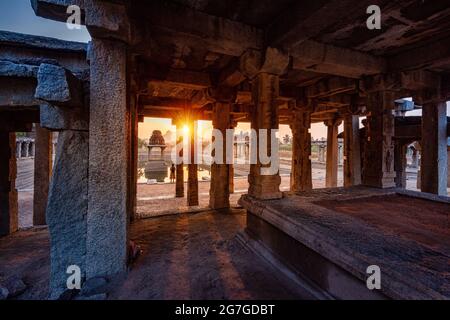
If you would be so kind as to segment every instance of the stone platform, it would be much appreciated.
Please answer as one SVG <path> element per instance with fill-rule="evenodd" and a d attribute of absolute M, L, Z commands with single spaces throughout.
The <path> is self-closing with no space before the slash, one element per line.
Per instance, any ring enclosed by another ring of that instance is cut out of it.
<path fill-rule="evenodd" d="M 397 189 L 384 190 L 361 187 L 350 188 L 318 189 L 300 194 L 284 194 L 284 198 L 279 200 L 259 201 L 246 195 L 241 198 L 239 202 L 248 211 L 246 232 L 249 236 L 249 245 L 260 249 L 262 255 L 284 265 L 293 274 L 308 278 L 314 286 L 332 298 L 345 299 L 450 299 L 450 198 Z M 371 265 L 378 265 L 381 270 L 381 290 L 369 290 L 366 285 L 367 269 Z"/>

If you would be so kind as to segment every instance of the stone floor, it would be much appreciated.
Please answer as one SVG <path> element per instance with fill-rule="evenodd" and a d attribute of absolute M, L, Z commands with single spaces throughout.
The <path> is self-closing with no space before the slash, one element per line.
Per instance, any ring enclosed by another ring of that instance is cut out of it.
<path fill-rule="evenodd" d="M 143 253 L 134 263 L 126 279 L 110 294 L 109 299 L 311 299 L 308 293 L 293 285 L 291 281 L 274 271 L 270 265 L 245 249 L 236 238 L 237 233 L 243 230 L 245 222 L 245 214 L 243 210 L 234 210 L 226 213 L 212 211 L 194 214 L 183 214 L 175 216 L 167 216 L 141 220 L 130 226 L 130 238 L 141 246 Z M 47 229 L 31 229 L 0 239 L 0 276 L 7 277 L 13 274 L 23 279 L 28 288 L 18 299 L 46 299 L 49 270 L 49 242 Z"/>
<path fill-rule="evenodd" d="M 131 226 L 131 238 L 143 247 L 144 253 L 136 263 L 125 282 L 112 294 L 110 298 L 162 299 L 205 298 L 253 298 L 257 299 L 276 298 L 309 298 L 308 294 L 291 287 L 289 280 L 275 277 L 272 268 L 257 257 L 243 249 L 235 238 L 236 234 L 244 228 L 244 212 L 235 208 L 232 214 L 221 214 L 207 209 L 209 194 L 209 181 L 199 182 L 200 206 L 195 208 L 187 208 L 185 198 L 174 198 L 175 184 L 138 185 L 138 211 L 142 216 L 149 217 L 170 213 L 192 213 L 157 217 L 141 220 Z M 11 236 L 0 239 L 0 278 L 15 274 L 23 278 L 29 289 L 19 298 L 24 299 L 41 299 L 46 297 L 49 269 L 49 246 L 48 231 L 44 229 L 26 229 L 32 225 L 33 173 L 33 159 L 19 160 L 17 186 L 19 193 L 20 226 L 23 230 Z M 248 189 L 247 177 L 242 176 L 235 179 L 235 193 L 231 197 L 231 204 L 236 207 L 238 198 Z M 315 188 L 324 187 L 325 173 L 324 164 L 313 164 L 313 184 Z M 283 173 L 281 190 L 289 190 L 289 176 Z M 415 180 L 415 173 L 409 173 L 408 188 L 414 188 Z M 341 174 L 338 184 L 342 184 Z"/>

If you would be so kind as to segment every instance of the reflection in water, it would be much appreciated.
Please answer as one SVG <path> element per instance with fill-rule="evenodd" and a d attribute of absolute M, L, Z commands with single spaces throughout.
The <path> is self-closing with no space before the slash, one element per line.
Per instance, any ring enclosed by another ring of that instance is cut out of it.
<path fill-rule="evenodd" d="M 138 183 L 145 183 L 149 182 L 158 183 L 170 183 L 170 165 L 166 165 L 166 171 L 146 171 L 144 166 L 138 167 Z M 199 181 L 204 180 L 210 180 L 210 174 L 209 167 L 205 166 L 199 166 L 198 173 L 198 177 Z M 187 166 L 184 166 L 184 181 L 187 182 L 188 176 L 188 170 Z"/>

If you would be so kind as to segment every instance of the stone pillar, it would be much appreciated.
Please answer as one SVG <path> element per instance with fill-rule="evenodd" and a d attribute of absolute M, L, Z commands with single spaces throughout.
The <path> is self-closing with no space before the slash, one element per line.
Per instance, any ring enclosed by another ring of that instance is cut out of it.
<path fill-rule="evenodd" d="M 362 184 L 361 183 L 361 157 L 360 146 L 359 123 L 359 118 L 357 115 L 347 114 L 344 119 L 344 187 L 348 187 Z"/>
<path fill-rule="evenodd" d="M 135 88 L 135 84 L 133 83 L 132 89 L 129 95 L 129 100 L 130 120 L 129 124 L 130 138 L 130 153 L 129 180 L 129 194 L 128 196 L 130 212 L 129 215 L 130 221 L 136 220 L 138 218 L 137 213 L 137 193 L 138 171 L 139 144 L 138 133 L 139 124 L 138 105 L 137 100 L 138 100 Z M 130 73 L 129 78 L 130 83 L 132 83 L 131 79 L 133 78 Z M 130 62 L 127 63 L 131 64 Z"/>
<path fill-rule="evenodd" d="M 341 140 L 342 139 L 338 139 L 338 167 L 341 166 L 343 166 L 344 156 L 343 142 L 339 140 Z"/>
<path fill-rule="evenodd" d="M 187 206 L 199 206 L 198 177 L 198 170 L 197 157 L 195 148 L 195 144 L 197 139 L 197 127 L 194 120 L 190 120 L 189 128 L 190 140 L 189 146 L 190 150 L 189 151 L 190 155 L 189 159 L 190 161 L 188 165 L 188 172 L 187 195 Z"/>
<path fill-rule="evenodd" d="M 31 157 L 35 157 L 36 147 L 36 141 L 35 141 L 31 143 L 30 149 Z"/>
<path fill-rule="evenodd" d="M 235 189 L 234 182 L 234 164 L 236 160 L 239 157 L 236 155 L 235 154 L 230 164 L 228 164 L 229 178 L 229 193 L 232 194 L 233 194 Z M 232 135 L 230 135 L 232 138 L 232 142 L 234 145 L 234 136 L 235 132 L 234 130 L 237 125 L 238 124 L 234 121 L 230 121 L 230 125 L 229 129 L 232 129 L 233 131 Z M 236 146 L 239 147 L 239 145 Z"/>
<path fill-rule="evenodd" d="M 20 159 L 22 156 L 22 142 L 20 141 L 19 140 L 16 144 L 16 149 L 17 159 Z"/>
<path fill-rule="evenodd" d="M 86 267 L 88 279 L 99 276 L 111 276 L 126 271 L 128 218 L 129 209 L 128 192 L 129 154 L 130 150 L 129 115 L 127 104 L 127 57 L 126 46 L 120 42 L 94 38 L 91 45 L 90 86 L 89 163 L 89 193 L 87 221 L 87 240 Z"/>
<path fill-rule="evenodd" d="M 184 196 L 184 165 L 182 162 L 176 165 L 176 182 L 175 186 L 176 190 L 175 191 L 176 197 L 181 198 L 185 197 Z M 177 146 L 176 146 L 179 159 L 183 159 L 183 150 L 182 145 L 183 141 L 181 128 L 179 131 L 178 127 L 181 127 L 181 124 L 177 126 L 177 133 L 180 133 L 180 135 L 177 139 Z"/>
<path fill-rule="evenodd" d="M 407 160 L 406 156 L 407 150 L 407 144 L 406 144 L 401 141 L 396 141 L 395 146 L 394 169 L 396 173 L 395 182 L 397 188 L 406 188 L 406 174 Z"/>
<path fill-rule="evenodd" d="M 183 164 L 180 164 L 176 165 L 176 197 L 181 198 L 185 197 L 184 196 L 184 168 Z"/>
<path fill-rule="evenodd" d="M 291 191 L 298 192 L 312 190 L 312 181 L 311 158 L 311 135 L 309 131 L 311 126 L 311 122 L 310 113 L 305 111 L 294 111 L 292 122 L 290 126 L 293 134 L 292 149 Z"/>
<path fill-rule="evenodd" d="M 46 212 L 49 186 L 52 169 L 52 135 L 50 131 L 41 127 L 39 124 L 35 124 L 36 136 L 35 140 L 36 146 L 36 150 L 34 166 L 34 186 L 33 209 L 33 223 L 35 226 L 46 225 Z"/>
<path fill-rule="evenodd" d="M 418 158 L 418 150 L 415 148 L 413 148 L 412 151 L 412 156 L 411 167 L 413 168 L 417 168 L 419 167 Z"/>
<path fill-rule="evenodd" d="M 318 161 L 321 163 L 325 162 L 325 146 L 323 144 L 319 144 L 318 147 Z"/>
<path fill-rule="evenodd" d="M 338 171 L 338 154 L 339 150 L 338 145 L 338 128 L 341 123 L 336 120 L 330 120 L 325 122 L 325 124 L 327 127 L 327 148 L 326 171 L 326 187 L 328 188 L 337 187 Z"/>
<path fill-rule="evenodd" d="M 29 157 L 29 146 L 30 142 L 28 141 L 27 140 L 24 144 L 25 146 L 25 150 L 24 157 L 27 158 Z"/>
<path fill-rule="evenodd" d="M 0 132 L 0 236 L 8 235 L 17 231 L 18 229 L 18 198 L 17 191 L 15 187 L 15 182 L 17 173 L 16 160 L 16 154 L 15 150 L 16 146 L 16 138 L 15 133 Z"/>
<path fill-rule="evenodd" d="M 215 102 L 213 105 L 212 120 L 214 129 L 218 130 L 222 133 L 223 143 L 214 144 L 215 148 L 212 155 L 219 164 L 215 162 L 211 164 L 211 173 L 210 196 L 209 206 L 213 209 L 222 209 L 230 207 L 229 198 L 230 190 L 229 192 L 230 173 L 229 166 L 227 163 L 227 136 L 226 131 L 230 126 L 230 119 L 231 103 L 227 102 Z M 222 155 L 220 158 L 217 148 L 221 148 Z"/>
<path fill-rule="evenodd" d="M 391 91 L 376 91 L 368 94 L 367 103 L 367 107 L 370 114 L 367 118 L 368 121 L 364 155 L 364 163 L 363 184 L 369 186 L 381 188 L 386 188 L 395 187 L 394 154 L 394 145 L 393 141 L 395 126 L 393 110 L 394 108 L 395 92 Z"/>
<path fill-rule="evenodd" d="M 67 268 L 72 265 L 80 266 L 82 279 L 85 280 L 86 274 L 87 226 L 88 204 L 88 180 L 89 158 L 89 135 L 87 131 L 64 130 L 59 133 L 52 178 L 49 190 L 47 210 L 47 221 L 49 228 L 51 243 L 50 255 L 51 259 L 50 291 L 49 299 L 58 299 L 63 292 L 67 290 Z M 101 236 L 107 238 L 112 237 L 113 229 L 106 231 L 100 226 L 91 225 L 90 228 L 97 228 L 98 232 L 105 232 Z M 90 256 L 90 270 L 93 270 L 94 257 Z M 90 250 L 96 243 L 89 242 Z"/>
<path fill-rule="evenodd" d="M 252 95 L 254 106 L 251 122 L 252 129 L 256 132 L 257 141 L 255 141 L 258 152 L 257 163 L 250 165 L 250 173 L 248 178 L 249 186 L 249 195 L 259 199 L 277 199 L 283 197 L 280 188 L 281 180 L 278 168 L 276 173 L 272 174 L 268 174 L 265 170 L 273 165 L 278 166 L 279 159 L 278 150 L 278 146 L 271 146 L 271 130 L 278 130 L 279 126 L 278 109 L 277 99 L 279 94 L 279 76 L 266 73 L 260 73 L 253 79 L 252 88 Z M 266 130 L 267 144 L 267 156 L 271 155 L 272 160 L 277 162 L 264 165 L 261 162 L 259 151 L 262 147 L 260 144 L 260 129 Z"/>
<path fill-rule="evenodd" d="M 447 165 L 448 161 L 447 150 L 447 128 L 446 105 L 445 101 L 437 103 L 424 103 L 422 111 L 422 132 L 421 155 L 421 191 L 441 195 L 447 195 Z"/>

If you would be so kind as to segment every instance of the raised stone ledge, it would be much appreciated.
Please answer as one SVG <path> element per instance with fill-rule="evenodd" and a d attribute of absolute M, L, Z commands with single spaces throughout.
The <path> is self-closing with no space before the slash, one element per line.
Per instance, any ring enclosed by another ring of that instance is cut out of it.
<path fill-rule="evenodd" d="M 30 35 L 23 34 L 6 31 L 0 31 L 0 45 L 8 45 L 12 46 L 21 47 L 41 49 L 56 50 L 66 52 L 72 52 L 85 53 L 87 49 L 87 44 L 78 42 L 67 41 L 46 37 Z"/>
<path fill-rule="evenodd" d="M 448 278 L 445 268 L 450 250 L 447 239 L 438 224 L 440 220 L 436 218 L 450 202 L 449 197 L 437 197 L 416 192 L 397 189 L 386 190 L 361 187 L 348 188 L 318 189 L 297 194 L 286 194 L 282 200 L 259 201 L 245 194 L 238 202 L 252 215 L 263 220 L 282 232 L 320 255 L 351 274 L 360 281 L 365 282 L 367 266 L 375 264 L 381 267 L 383 276 L 381 292 L 390 298 L 399 299 L 448 299 L 449 295 Z M 393 197 L 406 197 L 401 205 L 405 206 L 411 201 L 411 207 L 421 205 L 426 202 L 428 207 L 427 214 L 433 216 L 433 224 L 419 226 L 421 222 L 409 210 L 399 213 L 389 206 L 389 199 Z M 384 213 L 377 208 L 373 209 L 374 214 L 362 213 L 343 213 L 336 209 L 332 209 L 333 205 L 353 209 L 351 203 L 356 201 L 363 204 L 368 208 L 385 205 Z M 404 221 L 415 221 L 417 237 L 411 231 L 413 227 Z M 432 244 L 421 240 L 421 235 Z M 391 217 L 386 217 L 386 212 L 390 212 Z"/>

